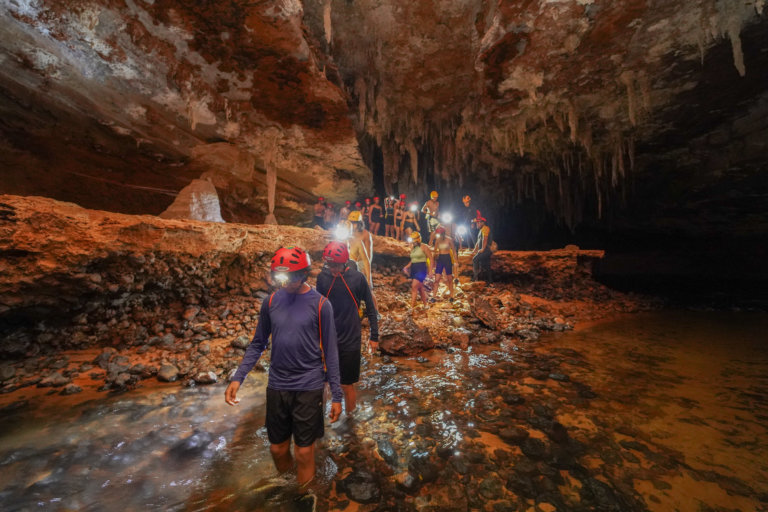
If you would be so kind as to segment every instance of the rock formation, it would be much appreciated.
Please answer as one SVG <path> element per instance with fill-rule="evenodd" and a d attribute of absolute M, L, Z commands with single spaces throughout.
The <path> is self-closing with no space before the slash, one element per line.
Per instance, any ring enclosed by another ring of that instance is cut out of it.
<path fill-rule="evenodd" d="M 762 1 L 702 0 L 661 2 L 589 0 L 506 2 L 479 0 L 416 2 L 403 0 L 222 2 L 197 4 L 168 0 L 150 2 L 95 0 L 78 2 L 5 0 L 0 22 L 1 193 L 42 195 L 115 212 L 160 214 L 191 180 L 204 177 L 216 185 L 225 221 L 262 222 L 270 212 L 267 199 L 274 195 L 274 215 L 280 223 L 307 220 L 306 208 L 317 194 L 336 202 L 371 192 L 374 180 L 381 193 L 399 191 L 417 198 L 436 187 L 447 202 L 469 191 L 485 209 L 500 239 L 522 246 L 541 231 L 552 240 L 559 226 L 652 235 L 729 236 L 732 223 L 740 223 L 739 237 L 744 240 L 765 235 L 765 172 L 766 126 L 767 14 Z"/>

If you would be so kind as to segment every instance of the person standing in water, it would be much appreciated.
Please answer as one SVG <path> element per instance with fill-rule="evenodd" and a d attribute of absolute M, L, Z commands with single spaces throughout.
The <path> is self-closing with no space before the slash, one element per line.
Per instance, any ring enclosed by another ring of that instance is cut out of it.
<path fill-rule="evenodd" d="M 284 285 L 262 302 L 255 335 L 225 392 L 225 402 L 233 406 L 238 404 L 237 393 L 242 383 L 266 349 L 271 335 L 271 359 L 266 395 L 266 425 L 272 458 L 278 471 L 282 473 L 293 469 L 294 459 L 289 448 L 293 438 L 298 482 L 302 494 L 299 499 L 311 501 L 314 507 L 314 495 L 307 493 L 315 474 L 315 441 L 324 436 L 323 397 L 326 380 L 330 386 L 332 397 L 330 419 L 333 423 L 340 417 L 343 393 L 340 382 L 337 340 L 332 304 L 306 283 L 311 265 L 310 256 L 299 247 L 283 247 L 276 252 L 271 261 L 271 275 L 273 282 L 280 282 Z"/>
<path fill-rule="evenodd" d="M 324 268 L 318 276 L 316 286 L 317 291 L 328 299 L 333 306 L 335 325 L 337 331 L 341 385 L 345 400 L 345 409 L 347 416 L 352 415 L 356 407 L 356 393 L 355 384 L 359 381 L 360 373 L 362 336 L 361 331 L 361 313 L 362 303 L 366 303 L 366 313 L 370 327 L 370 343 L 369 348 L 373 351 L 378 351 L 378 315 L 369 286 L 363 274 L 347 266 L 349 255 L 346 243 L 338 241 L 328 243 L 323 252 Z"/>

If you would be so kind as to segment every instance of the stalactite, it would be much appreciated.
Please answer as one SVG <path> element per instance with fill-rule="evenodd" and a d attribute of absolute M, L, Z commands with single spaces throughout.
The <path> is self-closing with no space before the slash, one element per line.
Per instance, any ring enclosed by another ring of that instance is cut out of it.
<path fill-rule="evenodd" d="M 526 123 L 525 119 L 517 122 L 516 130 L 518 153 L 519 156 L 523 156 L 525 151 L 526 135 Z"/>
<path fill-rule="evenodd" d="M 406 142 L 406 147 L 410 157 L 410 163 L 411 177 L 414 183 L 418 183 L 418 154 L 414 141 L 410 140 Z"/>
<path fill-rule="evenodd" d="M 741 30 L 739 21 L 734 18 L 729 24 L 727 32 L 731 42 L 734 65 L 739 73 L 740 76 L 744 77 L 746 73 L 742 44 L 740 36 L 740 30 Z"/>
<path fill-rule="evenodd" d="M 359 77 L 355 81 L 354 87 L 358 100 L 358 122 L 360 127 L 364 127 L 366 119 L 368 92 L 365 78 Z"/>
<path fill-rule="evenodd" d="M 568 106 L 568 122 L 570 130 L 570 139 L 572 143 L 576 143 L 578 139 L 578 125 L 579 121 L 575 103 L 573 101 L 569 101 Z"/>
<path fill-rule="evenodd" d="M 627 93 L 628 111 L 628 116 L 632 126 L 637 126 L 637 110 L 634 80 L 634 73 L 631 71 L 624 71 L 620 76 L 621 82 L 625 85 Z"/>
<path fill-rule="evenodd" d="M 755 0 L 755 9 L 758 15 L 762 15 L 765 4 L 765 0 Z"/>
<path fill-rule="evenodd" d="M 331 0 L 325 0 L 323 10 L 323 23 L 325 35 L 326 42 L 330 45 L 332 38 L 331 13 Z"/>

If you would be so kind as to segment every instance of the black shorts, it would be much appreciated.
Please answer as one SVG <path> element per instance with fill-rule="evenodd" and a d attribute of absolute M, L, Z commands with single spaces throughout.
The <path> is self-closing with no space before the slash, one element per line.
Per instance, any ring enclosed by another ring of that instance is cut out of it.
<path fill-rule="evenodd" d="M 349 385 L 357 383 L 360 377 L 361 359 L 361 350 L 359 349 L 355 351 L 339 351 L 339 358 L 340 380 L 342 385 Z"/>
<path fill-rule="evenodd" d="M 281 391 L 267 388 L 267 406 L 266 423 L 268 438 L 271 444 L 279 444 L 289 440 L 292 435 L 296 446 L 305 447 L 311 446 L 316 439 L 323 437 L 324 433 L 323 402 L 323 389 L 308 391 Z"/>
<path fill-rule="evenodd" d="M 436 264 L 435 274 L 442 274 L 444 269 L 447 276 L 452 276 L 452 262 L 450 254 L 441 254 L 437 257 Z"/>
<path fill-rule="evenodd" d="M 410 277 L 419 281 L 423 282 L 427 275 L 427 262 L 418 262 L 416 263 L 411 263 L 410 272 Z"/>

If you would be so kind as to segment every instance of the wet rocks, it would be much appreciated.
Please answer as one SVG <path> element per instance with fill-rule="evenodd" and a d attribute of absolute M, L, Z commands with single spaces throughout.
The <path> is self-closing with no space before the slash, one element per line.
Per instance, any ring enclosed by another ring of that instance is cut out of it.
<path fill-rule="evenodd" d="M 5 364 L 0 367 L 0 382 L 8 381 L 14 378 L 16 374 L 16 370 L 14 366 L 10 364 Z"/>
<path fill-rule="evenodd" d="M 390 441 L 386 440 L 377 440 L 377 452 L 385 462 L 391 466 L 396 466 L 398 458 L 394 447 Z"/>
<path fill-rule="evenodd" d="M 499 328 L 500 322 L 499 316 L 496 309 L 488 299 L 478 294 L 479 295 L 474 295 L 470 301 L 472 315 L 479 320 L 486 326 L 491 329 L 496 330 Z"/>
<path fill-rule="evenodd" d="M 197 374 L 194 378 L 195 384 L 213 384 L 217 382 L 218 378 L 215 372 L 211 371 L 203 372 Z"/>
<path fill-rule="evenodd" d="M 418 354 L 435 347 L 435 343 L 428 329 L 418 326 L 411 317 L 406 316 L 403 322 L 399 323 L 388 317 L 381 322 L 379 337 L 379 347 L 382 353 L 392 355 L 401 355 L 408 356 Z"/>
<path fill-rule="evenodd" d="M 179 370 L 176 366 L 172 365 L 163 365 L 158 372 L 157 376 L 158 380 L 166 382 L 173 382 L 177 380 L 179 376 Z"/>
<path fill-rule="evenodd" d="M 70 383 L 72 381 L 58 372 L 53 372 L 42 379 L 37 385 L 39 387 L 60 387 Z"/>
<path fill-rule="evenodd" d="M 213 435 L 208 432 L 200 430 L 195 430 L 192 434 L 178 442 L 170 448 L 168 453 L 176 459 L 186 459 L 198 457 L 203 454 L 213 439 Z"/>
<path fill-rule="evenodd" d="M 501 439 L 510 444 L 519 444 L 528 438 L 530 434 L 526 429 L 518 427 L 512 427 L 500 430 L 498 435 Z"/>
<path fill-rule="evenodd" d="M 338 484 L 339 489 L 345 493 L 349 498 L 359 503 L 366 504 L 375 503 L 381 500 L 381 490 L 378 481 L 369 471 L 363 470 L 355 470 L 342 480 Z"/>

